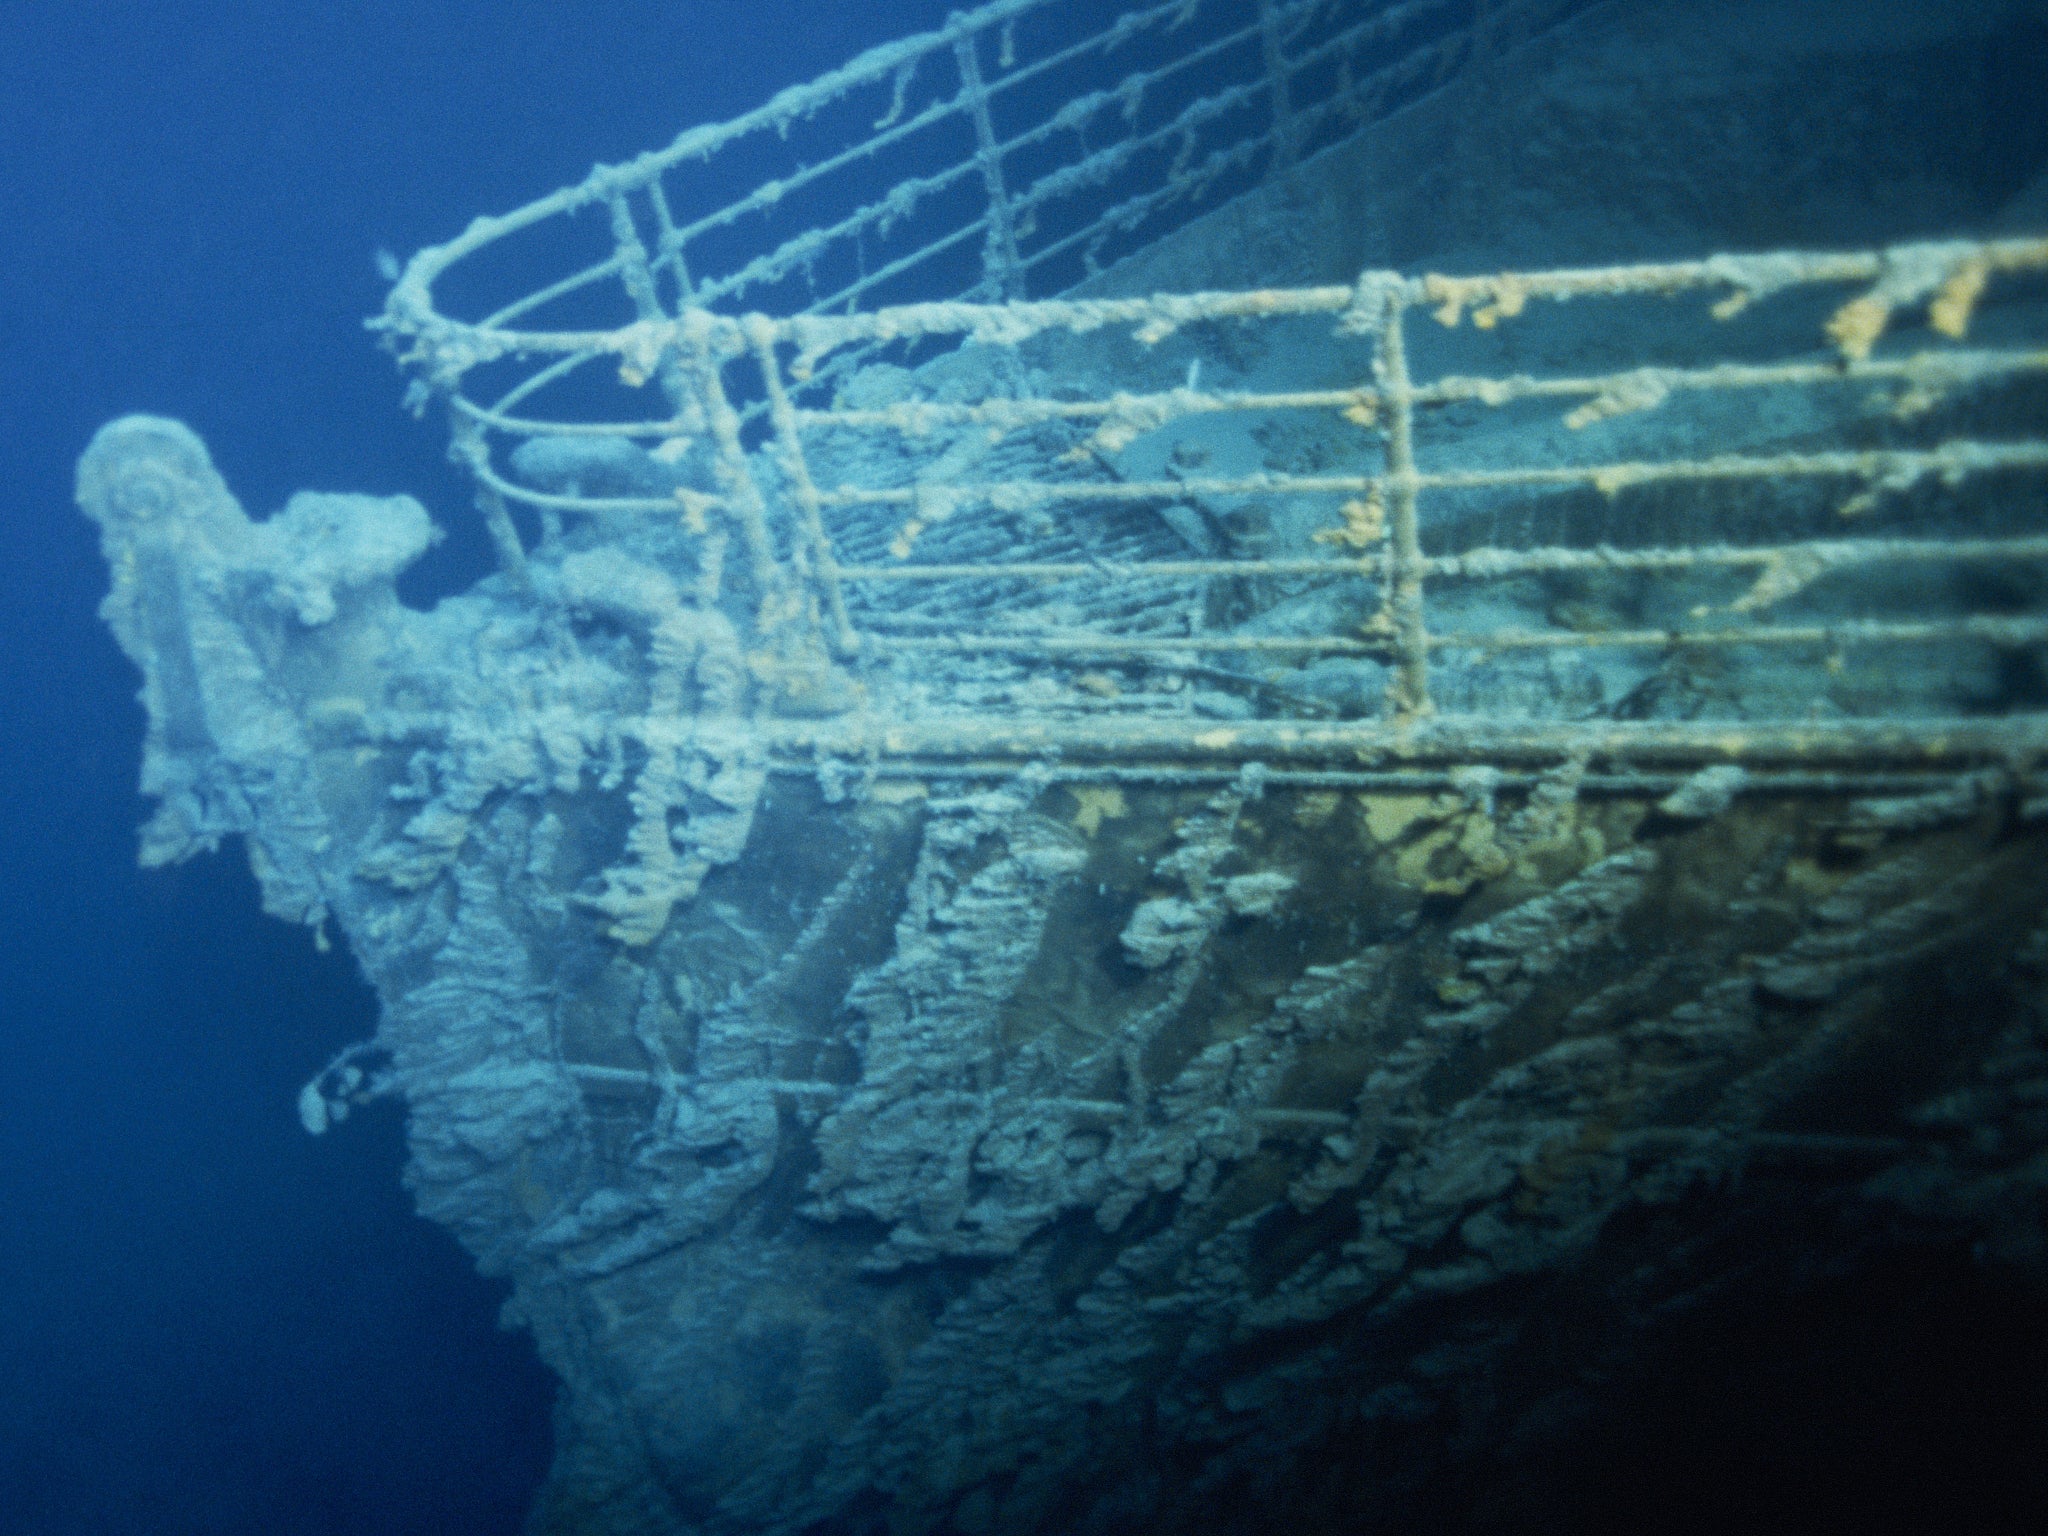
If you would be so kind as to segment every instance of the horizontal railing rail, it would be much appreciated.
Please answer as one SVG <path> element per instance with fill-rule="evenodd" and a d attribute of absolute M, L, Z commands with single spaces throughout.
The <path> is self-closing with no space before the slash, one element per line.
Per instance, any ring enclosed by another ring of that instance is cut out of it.
<path fill-rule="evenodd" d="M 2040 316 L 2048 240 L 2022 238 L 1459 276 L 1368 271 L 1352 283 L 1128 297 L 1029 295 L 1070 254 L 1080 277 L 1126 234 L 1142 245 L 1168 202 L 1194 212 L 1233 168 L 1265 176 L 1588 8 L 1571 0 L 1166 0 L 1090 29 L 1067 0 L 997 0 L 813 82 L 419 254 L 380 321 L 425 395 L 443 401 L 506 571 L 523 580 L 529 542 L 576 518 L 665 517 L 724 546 L 696 600 L 754 604 L 756 637 L 799 626 L 827 667 L 881 678 L 896 668 L 1025 667 L 1054 693 L 983 730 L 917 722 L 757 723 L 784 752 L 990 762 L 1015 754 L 1229 764 L 1271 755 L 1302 772 L 1381 772 L 1423 738 L 1494 761 L 1591 750 L 1643 772 L 1685 761 L 1763 761 L 1789 741 L 1841 771 L 1896 772 L 1917 762 L 2030 758 L 2044 727 L 2022 700 L 1949 704 L 1914 721 L 1746 719 L 1734 704 L 1712 724 L 1460 717 L 1472 670 L 1521 655 L 1778 653 L 1811 670 L 1818 702 L 1850 653 L 2032 656 L 2048 643 L 2048 604 L 2021 596 L 2048 581 L 2048 529 L 2028 515 L 2048 481 L 2038 394 L 2048 375 Z M 442 311 L 442 288 L 516 238 L 575 219 L 600 212 L 603 245 L 564 277 L 464 321 Z M 1230 375 L 1201 387 L 1202 340 L 1223 326 L 1265 330 L 1349 363 L 1335 384 L 1256 388 Z M 1319 462 L 1205 466 L 1131 449 L 1231 421 L 1318 433 Z M 1484 344 L 1569 306 L 1592 366 L 1533 374 Z M 1669 600 L 1636 612 L 1540 612 L 1528 582 L 1649 581 Z M 1381 700 L 1359 718 L 1323 719 L 1290 679 L 1318 659 L 1370 670 Z M 514 450 L 544 442 L 627 456 L 627 486 L 536 478 Z M 1138 368 L 1126 389 L 1088 388 L 1070 363 L 1091 347 L 1149 359 L 1171 343 L 1187 375 Z M 787 139 L 796 161 L 735 197 L 691 172 Z M 928 362 L 965 347 L 991 360 L 932 397 L 910 372 L 877 393 L 872 364 Z M 1199 674 L 1235 687 L 1252 720 L 1203 721 L 1166 695 Z M 1203 532 L 1247 507 L 1286 532 L 1261 548 Z M 1695 351 L 1679 360 L 1629 305 L 1665 304 Z M 1664 431 L 1683 412 L 1751 415 L 1743 430 Z M 1314 622 L 1295 610 L 1317 592 L 1340 594 Z M 1985 396 L 2023 400 L 2000 416 L 1968 408 Z"/>

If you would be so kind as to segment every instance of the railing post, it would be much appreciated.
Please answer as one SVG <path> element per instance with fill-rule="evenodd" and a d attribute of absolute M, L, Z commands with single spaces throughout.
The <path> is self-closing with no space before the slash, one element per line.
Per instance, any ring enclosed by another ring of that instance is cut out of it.
<path fill-rule="evenodd" d="M 803 448 L 800 423 L 784 383 L 776 354 L 773 323 L 758 314 L 741 322 L 760 369 L 772 425 L 782 449 L 802 535 L 793 548 L 792 562 L 801 576 L 808 576 L 830 627 L 830 642 L 841 659 L 853 657 L 860 650 L 860 637 L 851 624 L 840 583 L 836 555 L 823 522 L 821 497 L 811 474 Z"/>
<path fill-rule="evenodd" d="M 722 384 L 719 354 L 713 343 L 714 318 L 706 311 L 691 309 L 682 316 L 677 344 L 681 367 L 701 405 L 715 454 L 713 467 L 724 512 L 743 539 L 759 601 L 758 621 L 764 633 L 779 626 L 784 616 L 783 576 L 767 526 L 767 504 L 756 482 L 741 435 L 741 420 Z"/>
<path fill-rule="evenodd" d="M 523 590 L 530 590 L 531 580 L 525 549 L 502 497 L 487 478 L 488 454 L 479 426 L 451 410 L 452 438 L 450 457 L 468 469 L 476 485 L 474 503 L 482 517 L 502 573 Z"/>
<path fill-rule="evenodd" d="M 677 305 L 679 309 L 693 303 L 694 285 L 689 269 L 683 238 L 675 223 L 660 176 L 656 174 L 646 183 L 646 192 L 655 215 L 658 233 L 658 255 L 654 265 L 669 265 L 678 291 Z"/>
<path fill-rule="evenodd" d="M 625 193 L 615 191 L 607 198 L 616 253 L 620 261 L 621 280 L 640 320 L 666 320 L 670 318 L 660 303 L 651 263 L 636 226 Z M 683 377 L 672 351 L 665 351 L 657 371 L 670 405 L 680 415 L 691 411 L 691 403 Z"/>
<path fill-rule="evenodd" d="M 992 297 L 1011 301 L 1025 297 L 1013 215 L 1007 193 L 1000 154 L 978 58 L 978 34 L 969 33 L 955 40 L 954 51 L 962 86 L 962 98 L 975 131 L 978 161 L 987 193 L 989 224 L 983 252 L 984 282 Z"/>
<path fill-rule="evenodd" d="M 1428 649 L 1424 602 L 1424 567 L 1419 535 L 1419 494 L 1413 445 L 1413 390 L 1405 354 L 1405 297 L 1397 291 L 1388 295 L 1381 318 L 1376 372 L 1387 408 L 1387 478 L 1390 532 L 1386 609 L 1397 654 L 1396 674 L 1389 690 L 1389 702 L 1397 716 L 1412 717 L 1430 713 Z"/>

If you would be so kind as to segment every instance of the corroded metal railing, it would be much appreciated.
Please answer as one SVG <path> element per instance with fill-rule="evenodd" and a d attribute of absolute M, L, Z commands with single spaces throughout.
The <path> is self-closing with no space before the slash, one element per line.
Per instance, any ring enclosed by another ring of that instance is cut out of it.
<path fill-rule="evenodd" d="M 477 220 L 460 238 L 418 256 L 394 297 L 395 312 L 413 324 L 435 315 L 432 285 L 445 271 L 485 248 L 598 207 L 608 215 L 602 257 L 541 289 L 519 295 L 478 322 L 492 330 L 598 289 L 639 306 L 832 312 L 908 297 L 1018 298 L 1057 291 L 1203 210 L 1435 89 L 1474 61 L 1497 58 L 1589 6 L 1588 0 L 1167 0 L 1130 8 L 1106 26 L 1084 0 L 992 0 L 933 31 L 878 48 L 729 122 L 692 128 L 668 145 L 498 218 Z"/>
<path fill-rule="evenodd" d="M 2040 565 L 2048 542 L 2037 522 L 1977 533 L 1878 512 L 1909 506 L 1917 490 L 2020 477 L 2038 497 L 2048 446 L 2038 432 L 1860 444 L 1873 422 L 1901 431 L 1955 398 L 2048 375 L 2048 350 L 2026 337 L 1971 344 L 1975 314 L 2048 267 L 2048 241 L 2021 240 L 1458 278 L 1368 273 L 1349 286 L 1105 300 L 922 304 L 848 316 L 726 317 L 702 311 L 593 332 L 473 331 L 461 347 L 533 358 L 603 352 L 630 379 L 677 368 L 693 382 L 690 419 L 611 423 L 597 430 L 648 443 L 657 459 L 706 432 L 721 456 L 716 488 L 648 498 L 548 495 L 480 466 L 487 487 L 553 515 L 726 512 L 764 565 L 800 567 L 815 620 L 836 654 L 995 654 L 1045 663 L 1369 657 L 1391 667 L 1384 712 L 1370 720 L 1267 719 L 1215 727 L 1070 715 L 1034 721 L 887 723 L 882 751 L 1202 756 L 1352 761 L 1361 753 L 1555 756 L 1581 746 L 1682 759 L 1773 755 L 1871 761 L 2004 740 L 1994 722 L 1957 720 L 1937 731 L 1871 721 L 1687 724 L 1429 722 L 1433 658 L 1539 649 L 1793 647 L 1816 653 L 1816 668 L 1850 648 L 1972 643 L 2015 652 L 2048 642 L 2048 616 L 2036 611 L 1774 615 L 1839 575 L 1891 567 Z M 1319 318 L 1361 354 L 1359 381 L 1348 388 L 1249 392 L 1180 387 L 1082 400 L 992 392 L 981 398 L 855 406 L 796 403 L 791 393 L 840 351 L 939 339 L 1018 353 L 1103 331 L 1152 347 L 1218 322 L 1281 327 Z M 1816 345 L 1783 360 L 1636 366 L 1568 377 L 1456 373 L 1413 377 L 1410 332 L 1512 326 L 1537 304 L 1606 304 L 1701 297 L 1719 326 L 1734 326 L 1764 300 L 1833 292 Z M 975 627 L 971 601 L 945 634 L 899 632 L 851 596 L 865 590 L 975 583 L 1201 582 L 1248 578 L 1372 584 L 1379 598 L 1364 622 L 1340 633 Z M 1118 478 L 1047 460 L 1042 474 L 882 483 L 820 475 L 815 445 L 873 439 L 898 460 L 979 435 L 992 443 L 1054 426 L 1071 459 L 1105 460 L 1146 435 L 1219 414 L 1345 422 L 1357 440 L 1356 462 L 1313 473 Z M 1284 556 L 919 560 L 932 529 L 983 520 L 1233 498 L 1323 508 L 1320 528 Z M 1567 438 L 1595 445 L 1610 423 L 1677 409 L 1688 398 L 1826 396 L 1834 441 L 1752 452 L 1560 459 L 1553 437 L 1526 436 L 1525 456 L 1461 465 L 1458 441 L 1418 430 L 1418 417 L 1442 408 L 1543 410 Z M 1430 621 L 1433 592 L 1565 572 L 1736 575 L 1734 591 L 1676 626 L 1444 628 Z M 1625 522 L 1629 502 L 1687 487 L 1770 495 L 1817 487 L 1833 497 L 1833 517 L 1796 538 L 1657 546 L 1628 535 L 1590 547 L 1540 533 L 1543 499 L 1591 492 Z M 1443 500 L 1539 508 L 1528 542 L 1431 548 L 1432 505 Z M 516 438 L 573 434 L 591 427 L 461 405 L 478 429 Z M 833 529 L 878 516 L 889 525 L 883 559 L 843 559 Z M 743 394 L 769 402 L 766 440 L 745 443 L 733 399 Z M 778 725 L 793 750 L 869 726 Z M 427 371 L 462 371 L 419 337 Z M 780 500 L 760 485 L 764 459 L 775 462 Z"/>
<path fill-rule="evenodd" d="M 1078 31 L 1062 0 L 999 0 L 625 166 L 608 170 L 414 258 L 380 321 L 426 397 L 444 403 L 506 570 L 521 577 L 535 521 L 667 515 L 737 556 L 706 560 L 705 604 L 744 579 L 760 635 L 803 631 L 820 664 L 851 672 L 909 659 L 1008 659 L 1058 680 L 1065 702 L 1043 715 L 889 720 L 827 710 L 753 726 L 787 756 L 1175 764 L 1268 761 L 1310 771 L 1401 771 L 1414 762 L 1763 762 L 1850 767 L 2033 754 L 2040 717 L 1949 700 L 1926 719 L 1829 718 L 1824 682 L 1852 650 L 2032 656 L 2048 635 L 2038 602 L 1955 602 L 1953 572 L 2042 567 L 2048 532 L 2021 514 L 1957 519 L 1928 496 L 2038 497 L 2048 458 L 2037 406 L 2007 406 L 1994 428 L 1957 403 L 2038 386 L 2048 366 L 2037 310 L 2048 242 L 2026 239 L 1460 277 L 1370 272 L 1345 285 L 1125 297 L 1026 298 L 1076 252 L 1075 278 L 1226 194 L 1303 156 L 1584 9 L 1575 3 L 1172 0 Z M 1547 652 L 1698 656 L 1741 649 L 1811 665 L 1816 709 L 1775 721 L 1709 708 L 1696 720 L 1473 719 L 1431 676 Z M 1208 725 L 1115 699 L 1176 667 L 1292 668 L 1328 658 L 1383 669 L 1380 706 L 1332 720 L 1269 698 L 1246 719 Z M 472 322 L 451 317 L 446 297 L 520 238 L 571 227 L 583 209 L 603 209 L 609 254 Z M 1697 598 L 1682 615 L 1566 623 L 1505 598 L 1476 622 L 1473 592 L 1586 579 L 1651 581 Z M 1205 470 L 1143 449 L 1229 419 L 1316 435 L 1322 463 Z M 1159 622 L 1227 586 L 1286 594 L 1341 587 L 1344 623 Z M 520 469 L 514 449 L 539 441 L 610 448 L 674 470 L 628 488 L 546 484 Z M 839 146 L 692 215 L 680 212 L 689 171 L 810 133 Z M 1129 518 L 1255 506 L 1274 510 L 1285 537 L 1166 548 L 1129 536 Z M 1226 326 L 1315 360 L 1299 380 L 1200 370 Z M 1536 324 L 1578 327 L 1565 370 L 1533 375 L 1483 346 Z M 988 366 L 951 369 L 947 391 L 864 388 L 875 362 L 926 363 L 966 348 Z M 1918 607 L 1887 574 L 1918 568 L 1948 595 Z M 1731 408 L 1801 423 L 1796 432 L 1711 426 Z M 1642 305 L 1689 329 L 1678 353 Z M 1670 536 L 1670 503 L 1691 498 L 1694 524 Z"/>
<path fill-rule="evenodd" d="M 477 219 L 455 240 L 422 251 L 407 265 L 380 323 L 397 338 L 427 339 L 422 390 L 445 389 L 469 404 L 456 378 L 499 356 L 490 337 L 514 328 L 567 332 L 706 309 L 825 314 L 935 297 L 1010 300 L 1061 291 L 1211 208 L 1444 85 L 1472 65 L 1495 62 L 1599 0 L 1189 0 L 1135 6 L 1105 26 L 1086 0 L 991 0 L 933 31 L 880 47 L 731 121 L 689 129 L 671 143 L 499 217 Z M 604 349 L 575 348 L 491 391 L 490 410 L 509 414 L 535 393 L 578 383 Z M 518 565 L 518 539 L 493 494 L 482 505 L 502 559 Z M 485 449 L 465 408 L 456 416 L 457 457 L 483 468 Z M 446 294 L 451 274 L 481 298 L 471 319 Z M 527 275 L 537 266 L 569 274 L 533 290 Z M 672 371 L 662 377 L 679 411 L 687 393 Z"/>

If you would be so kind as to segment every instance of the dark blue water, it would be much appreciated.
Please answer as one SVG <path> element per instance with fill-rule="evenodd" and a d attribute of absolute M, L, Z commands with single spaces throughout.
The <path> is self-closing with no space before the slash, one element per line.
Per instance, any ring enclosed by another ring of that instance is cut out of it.
<path fill-rule="evenodd" d="M 399 413 L 400 380 L 360 324 L 382 301 L 375 249 L 404 253 L 704 121 L 730 116 L 870 45 L 941 20 L 946 0 L 593 0 L 336 0 L 0 3 L 0 1532 L 344 1534 L 513 1531 L 547 1460 L 551 1385 L 523 1337 L 495 1330 L 500 1289 L 477 1278 L 450 1238 L 416 1218 L 398 1181 L 402 1128 L 390 1110 L 313 1142 L 296 1125 L 294 1095 L 334 1050 L 373 1028 L 372 1001 L 346 956 L 260 915 L 239 847 L 168 873 L 136 870 L 138 680 L 93 615 L 106 581 L 88 524 L 71 509 L 71 465 L 94 427 L 125 410 L 175 414 L 199 429 L 243 502 L 261 514 L 299 488 L 416 493 L 456 530 L 424 578 L 445 590 L 482 567 L 438 428 Z"/>

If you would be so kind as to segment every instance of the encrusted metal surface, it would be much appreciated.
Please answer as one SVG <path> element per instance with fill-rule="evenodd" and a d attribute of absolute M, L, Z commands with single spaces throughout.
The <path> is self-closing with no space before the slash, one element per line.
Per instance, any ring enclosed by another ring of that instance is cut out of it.
<path fill-rule="evenodd" d="M 756 667 L 810 674 L 800 707 L 755 709 L 761 740 L 779 765 L 853 753 L 876 771 L 897 757 L 1262 761 L 1354 771 L 1431 758 L 1499 763 L 1596 755 L 1617 771 L 1683 762 L 1886 768 L 2029 760 L 2047 738 L 2041 718 L 1986 700 L 1980 676 L 2048 640 L 2040 604 L 1970 598 L 1981 573 L 2042 568 L 2048 544 L 2024 510 L 2048 476 L 2048 445 L 2023 402 L 2048 373 L 2037 299 L 2048 243 L 2026 238 L 1458 277 L 1370 271 L 1340 286 L 1026 300 L 1036 261 L 1200 210 L 1227 166 L 1282 172 L 1329 139 L 1572 17 L 1575 5 L 1303 4 L 1152 6 L 1080 38 L 1058 31 L 1055 0 L 993 4 L 497 220 L 414 259 L 379 322 L 428 397 L 445 405 L 506 569 L 519 576 L 534 538 L 670 518 L 699 549 L 688 605 L 723 609 Z M 452 317 L 440 296 L 493 256 L 594 206 L 609 209 L 610 256 L 471 322 Z M 680 170 L 736 153 L 768 131 L 813 136 L 800 169 L 694 217 L 676 214 Z M 1694 690 L 1678 720 L 1628 717 L 1631 694 L 1710 669 L 1750 669 L 1769 686 Z M 1203 720 L 1160 692 L 1202 670 L 1231 672 L 1245 718 Z M 971 128 L 953 168 L 873 189 L 920 133 Z M 775 229 L 849 177 L 855 211 L 778 238 Z M 1351 663 L 1335 711 L 1306 702 L 1292 683 L 1318 663 Z M 1870 685 L 1878 661 L 1905 652 L 1954 687 Z M 978 189 L 939 232 L 902 222 L 968 182 Z M 998 701 L 985 685 L 1002 666 L 1028 668 L 1039 690 Z M 819 285 L 820 264 L 857 247 L 858 281 Z M 887 85 L 887 106 L 869 128 L 840 110 Z M 1253 461 L 1211 450 L 1249 437 L 1276 448 Z M 970 271 L 937 259 L 969 236 L 981 243 Z M 1289 354 L 1293 368 L 1239 369 L 1232 356 Z M 1079 158 L 1034 156 L 1078 134 Z M 854 309 L 891 291 L 925 301 Z M 1153 387 L 1164 355 L 1185 375 Z M 1514 366 L 1532 351 L 1567 367 Z"/>
<path fill-rule="evenodd" d="M 1430 667 L 1527 650 L 1789 650 L 1822 694 L 1848 653 L 1901 646 L 2024 650 L 2048 639 L 2048 615 L 1957 607 L 1951 580 L 1886 585 L 1887 572 L 2039 566 L 2048 544 L 2028 517 L 1959 518 L 1954 507 L 2039 495 L 2048 443 L 2029 431 L 1976 434 L 1951 406 L 1981 392 L 2037 385 L 2048 367 L 2026 309 L 1988 345 L 1968 341 L 1974 319 L 2048 266 L 2048 242 L 2016 239 L 1454 279 L 1368 273 L 1348 287 L 1001 304 L 933 303 L 847 316 L 727 317 L 696 309 L 599 333 L 418 327 L 407 362 L 447 390 L 459 425 L 507 442 L 604 443 L 621 463 L 685 465 L 709 443 L 715 461 L 665 494 L 562 494 L 523 483 L 479 448 L 472 461 L 488 496 L 556 518 L 678 517 L 700 538 L 736 536 L 757 574 L 763 625 L 800 626 L 834 667 L 921 653 L 1010 657 L 1070 682 L 1081 663 L 1295 665 L 1320 657 L 1370 658 L 1388 667 L 1381 707 L 1340 724 L 1265 705 L 1251 722 L 1135 726 L 1114 705 L 1067 686 L 1060 711 L 994 710 L 969 729 L 885 716 L 853 732 L 879 753 L 1120 752 L 1367 763 L 1454 741 L 1480 761 L 1528 751 L 1530 721 L 1430 720 Z M 1724 708 L 1741 732 L 1648 722 L 1548 722 L 1557 750 L 1646 758 L 1906 760 L 2032 752 L 2043 740 L 2038 719 L 1955 721 L 1937 699 L 1891 729 L 1844 717 L 1772 719 Z M 1574 305 L 1573 325 L 1598 332 L 1606 304 L 1622 337 L 1668 351 L 1639 315 L 1644 302 L 1711 307 L 1705 338 L 1735 355 L 1558 376 L 1442 372 L 1418 382 L 1408 362 L 1411 329 L 1526 325 L 1530 305 Z M 1349 363 L 1358 382 L 1342 389 L 1202 390 L 1199 356 L 1179 388 L 1092 398 L 1061 388 L 1054 344 L 1111 333 L 1147 349 L 1219 326 L 1283 329 L 1275 344 L 1302 347 L 1301 326 L 1319 320 L 1317 368 Z M 608 357 L 626 380 L 683 379 L 666 421 L 554 421 L 475 406 L 459 390 L 479 358 Z M 1477 622 L 1432 620 L 1448 588 L 1472 614 L 1474 591 L 1557 575 L 1615 580 L 1643 576 L 1697 599 L 1662 623 L 1531 623 L 1512 601 Z M 1333 465 L 1316 473 L 1126 473 L 1125 449 L 1232 417 L 1270 434 L 1301 423 Z M 849 351 L 932 342 L 971 348 L 943 400 L 796 402 L 819 368 Z M 1116 546 L 1118 511 L 1249 504 L 1270 507 L 1282 552 L 1139 558 Z M 1341 593 L 1342 626 L 1204 623 L 1204 595 L 1232 582 Z M 1803 429 L 1793 450 L 1702 452 L 1694 401 L 1790 419 Z M 778 722 L 767 729 L 780 751 L 846 751 L 849 725 Z M 1782 311 L 1811 294 L 1824 301 L 1825 336 L 1784 326 Z M 1673 499 L 1691 496 L 1698 542 L 1660 542 Z M 1592 497 L 1603 510 L 1598 543 L 1568 543 Z M 1617 422 L 1647 417 L 1627 456 L 1609 456 Z M 1503 449 L 1469 413 L 1516 416 Z M 756 453 L 735 400 L 766 407 Z M 1742 330 L 1768 300 L 1778 323 Z M 1433 424 L 1458 409 L 1456 434 Z"/>
<path fill-rule="evenodd" d="M 2038 1264 L 2048 1070 L 2048 780 L 2044 240 L 2017 238 L 1445 278 L 1370 271 L 1344 284 L 1117 296 L 1111 272 L 1063 298 L 1027 297 L 1064 257 L 1113 256 L 1250 169 L 1314 174 L 1320 143 L 1587 9 L 1568 5 L 1174 2 L 1062 40 L 1062 0 L 1002 0 L 416 258 L 382 322 L 475 475 L 503 569 L 424 612 L 392 586 L 433 535 L 411 499 L 309 495 L 251 521 L 188 429 L 151 417 L 110 424 L 79 466 L 113 579 L 103 614 L 144 676 L 146 863 L 245 838 L 268 911 L 342 932 L 383 1002 L 379 1030 L 308 1082 L 298 1109 L 316 1135 L 371 1098 L 404 1097 L 414 1194 L 494 1274 L 563 1387 L 556 1461 L 531 1529 L 580 1533 L 1256 1531 L 1401 1519 L 1401 1484 L 1542 1427 L 1561 1392 L 1825 1208 L 1838 1255 L 1917 1227 Z M 602 211 L 607 255 L 470 323 L 443 312 L 512 240 L 574 223 Z M 816 130 L 799 169 L 681 214 L 690 167 Z M 1515 1353 L 1559 1316 L 1597 1319 L 1558 1369 L 1517 1387 Z M 957 154 L 900 174 L 876 169 L 946 124 Z"/>

